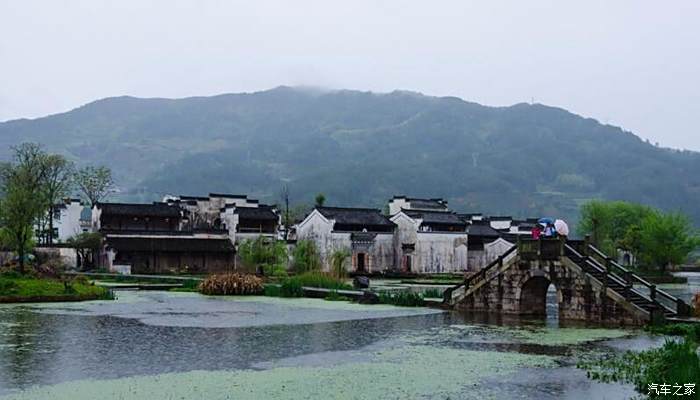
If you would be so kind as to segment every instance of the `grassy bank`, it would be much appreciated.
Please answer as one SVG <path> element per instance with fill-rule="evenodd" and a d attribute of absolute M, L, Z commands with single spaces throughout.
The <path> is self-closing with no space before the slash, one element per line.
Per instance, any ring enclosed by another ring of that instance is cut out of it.
<path fill-rule="evenodd" d="M 31 302 L 81 301 L 86 300 L 108 299 L 112 298 L 111 292 L 106 288 L 96 286 L 83 279 L 77 279 L 65 281 L 54 279 L 39 278 L 30 276 L 22 276 L 12 273 L 0 274 L 0 303 Z"/>

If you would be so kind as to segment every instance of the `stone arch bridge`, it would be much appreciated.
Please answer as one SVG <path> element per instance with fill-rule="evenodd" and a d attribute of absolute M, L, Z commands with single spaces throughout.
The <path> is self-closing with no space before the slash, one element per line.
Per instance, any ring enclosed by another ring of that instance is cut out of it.
<path fill-rule="evenodd" d="M 686 303 L 665 292 L 617 263 L 587 241 L 565 241 L 557 239 L 521 239 L 511 249 L 480 271 L 466 278 L 463 283 L 449 289 L 445 293 L 443 301 L 445 305 L 459 310 L 492 312 L 523 315 L 546 315 L 546 293 L 551 283 L 556 287 L 560 319 L 619 323 L 637 325 L 664 318 L 688 316 L 692 310 Z"/>

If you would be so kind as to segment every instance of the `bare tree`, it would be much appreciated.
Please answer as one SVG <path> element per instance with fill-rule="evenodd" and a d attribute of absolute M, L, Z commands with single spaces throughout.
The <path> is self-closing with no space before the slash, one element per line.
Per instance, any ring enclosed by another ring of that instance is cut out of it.
<path fill-rule="evenodd" d="M 89 204 L 91 208 L 105 198 L 113 189 L 114 182 L 112 176 L 111 170 L 104 166 L 95 167 L 93 166 L 85 166 L 76 172 L 75 177 L 75 182 L 81 191 L 85 199 Z"/>

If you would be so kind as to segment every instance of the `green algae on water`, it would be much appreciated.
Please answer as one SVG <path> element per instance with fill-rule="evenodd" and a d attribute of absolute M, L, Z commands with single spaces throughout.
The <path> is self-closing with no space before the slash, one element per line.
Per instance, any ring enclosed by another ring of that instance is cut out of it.
<path fill-rule="evenodd" d="M 187 399 L 204 398 L 213 400 L 224 399 L 290 399 L 313 398 L 354 399 L 410 399 L 430 397 L 435 398 L 484 398 L 484 389 L 473 390 L 482 379 L 513 373 L 521 368 L 544 367 L 554 367 L 556 363 L 553 358 L 546 356 L 484 351 L 475 351 L 427 346 L 403 346 L 391 350 L 369 353 L 367 362 L 348 363 L 329 367 L 284 367 L 258 371 L 252 370 L 226 371 L 198 371 L 106 380 L 86 380 L 32 388 L 22 392 L 3 397 L 2 400 L 21 400 L 50 398 L 59 400 L 102 399 L 106 400 L 127 398 L 136 400 Z"/>

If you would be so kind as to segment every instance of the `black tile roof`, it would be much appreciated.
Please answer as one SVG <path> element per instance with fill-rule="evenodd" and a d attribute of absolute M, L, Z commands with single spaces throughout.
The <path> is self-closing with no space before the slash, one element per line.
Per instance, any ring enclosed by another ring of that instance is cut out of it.
<path fill-rule="evenodd" d="M 279 216 L 274 212 L 272 207 L 237 207 L 233 213 L 238 214 L 240 219 L 259 220 L 268 220 L 277 221 Z"/>
<path fill-rule="evenodd" d="M 423 220 L 423 224 L 444 224 L 459 225 L 466 226 L 466 222 L 462 220 L 458 214 L 451 212 L 428 211 L 414 210 L 408 210 L 404 209 L 403 212 L 412 218 L 419 218 Z"/>
<path fill-rule="evenodd" d="M 123 203 L 102 203 L 98 204 L 98 208 L 102 211 L 102 216 L 110 215 L 111 216 L 121 215 L 130 217 L 137 216 L 175 217 L 180 217 L 180 208 L 176 206 L 155 202 L 151 204 Z"/>
<path fill-rule="evenodd" d="M 315 207 L 326 218 L 335 220 L 336 224 L 349 225 L 383 226 L 389 227 L 393 227 L 394 223 L 392 222 L 377 209 L 365 208 L 323 207 Z"/>
<path fill-rule="evenodd" d="M 247 195 L 226 194 L 218 193 L 209 193 L 209 197 L 231 198 L 240 199 L 247 199 Z"/>
<path fill-rule="evenodd" d="M 150 237 L 146 238 L 140 237 L 107 237 L 107 245 L 111 248 L 117 251 L 132 251 L 149 252 L 153 251 L 162 252 L 227 252 L 231 253 L 235 252 L 235 248 L 229 239 L 211 238 L 178 238 L 166 237 L 162 238 Z"/>
<path fill-rule="evenodd" d="M 197 196 L 192 196 L 182 195 L 180 196 L 179 196 L 181 200 L 186 201 L 190 200 L 193 201 L 208 201 L 209 199 L 209 197 Z"/>
<path fill-rule="evenodd" d="M 441 198 L 414 198 L 403 196 L 394 196 L 393 199 L 403 199 L 409 203 L 411 209 L 439 210 L 447 210 L 447 202 Z"/>
<path fill-rule="evenodd" d="M 500 237 L 501 235 L 497 230 L 493 229 L 487 221 L 474 221 L 467 229 L 467 231 L 470 236 L 491 237 Z"/>

